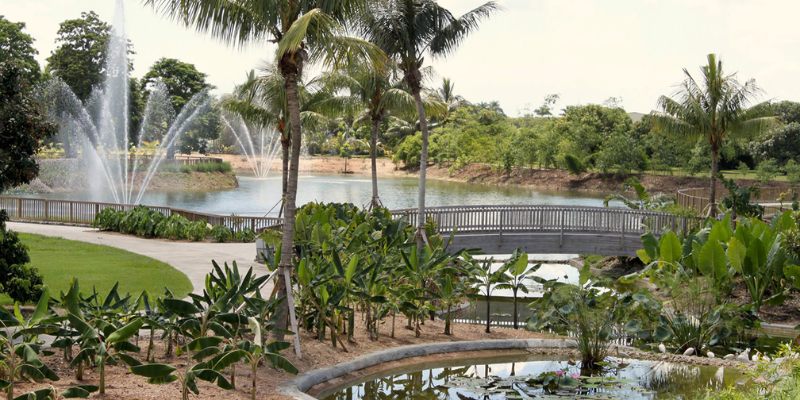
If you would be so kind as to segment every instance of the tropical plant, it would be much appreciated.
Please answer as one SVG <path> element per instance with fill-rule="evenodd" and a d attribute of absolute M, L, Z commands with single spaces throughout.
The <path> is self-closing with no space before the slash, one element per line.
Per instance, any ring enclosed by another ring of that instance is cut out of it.
<path fill-rule="evenodd" d="M 238 349 L 244 352 L 243 357 L 249 363 L 251 370 L 251 400 L 256 400 L 257 396 L 257 374 L 258 366 L 265 361 L 269 361 L 272 366 L 294 374 L 298 373 L 297 368 L 284 357 L 279 354 L 280 351 L 289 347 L 289 343 L 285 342 L 273 342 L 265 344 L 263 338 L 261 325 L 255 317 L 248 317 L 248 324 L 249 328 L 253 333 L 254 337 L 252 341 L 246 341 L 239 344 Z"/>
<path fill-rule="evenodd" d="M 709 215 L 715 215 L 717 211 L 716 182 L 719 170 L 719 157 L 721 148 L 730 135 L 751 135 L 764 131 L 774 119 L 769 113 L 769 107 L 758 105 L 748 108 L 749 103 L 760 91 L 754 80 L 749 80 L 742 84 L 737 80 L 735 74 L 726 75 L 721 62 L 714 53 L 707 55 L 707 65 L 701 67 L 701 81 L 697 81 L 685 68 L 684 72 L 686 79 L 682 83 L 676 99 L 665 96 L 660 97 L 658 102 L 663 114 L 654 115 L 656 126 L 660 129 L 671 133 L 702 137 L 708 142 L 711 152 L 710 204 Z"/>
<path fill-rule="evenodd" d="M 137 334 L 145 322 L 140 318 L 130 318 L 125 312 L 117 313 L 126 306 L 128 297 L 122 299 L 116 294 L 117 286 L 113 287 L 103 302 L 100 310 L 90 310 L 86 313 L 81 303 L 87 301 L 81 299 L 78 281 L 73 279 L 69 291 L 64 295 L 63 302 L 68 312 L 67 317 L 72 328 L 80 334 L 78 341 L 80 349 L 71 362 L 72 366 L 81 368 L 85 365 L 97 365 L 99 378 L 98 393 L 102 395 L 105 393 L 105 364 L 116 364 L 118 359 L 129 365 L 139 365 L 138 361 L 125 352 L 138 352 L 139 348 L 128 341 Z M 110 311 L 113 318 L 103 318 Z M 90 298 L 96 298 L 96 293 Z"/>
<path fill-rule="evenodd" d="M 216 36 L 232 44 L 240 44 L 271 41 L 277 43 L 276 63 L 284 82 L 291 143 L 290 161 L 284 206 L 283 249 L 277 285 L 279 298 L 287 299 L 287 286 L 282 271 L 293 266 L 293 245 L 298 173 L 302 137 L 301 128 L 300 100 L 298 87 L 306 62 L 320 60 L 330 64 L 340 61 L 351 62 L 358 59 L 366 59 L 378 63 L 383 62 L 380 50 L 360 39 L 346 36 L 342 23 L 363 11 L 361 1 L 331 2 L 327 1 L 282 2 L 265 4 L 258 2 L 222 2 L 214 0 L 148 0 L 149 4 L 159 6 L 162 12 L 204 31 L 210 31 Z M 280 338 L 287 325 L 291 306 L 286 300 L 279 311 L 275 328 Z"/>
<path fill-rule="evenodd" d="M 726 179 L 720 174 L 720 179 L 728 193 L 721 201 L 721 205 L 723 209 L 732 212 L 734 217 L 741 215 L 745 217 L 761 217 L 764 211 L 764 207 L 758 204 L 752 204 L 751 197 L 757 197 L 759 193 L 759 189 L 754 186 L 744 187 L 738 186 L 733 179 Z"/>
<path fill-rule="evenodd" d="M 381 48 L 389 58 L 395 61 L 404 74 L 404 80 L 415 100 L 422 141 L 420 157 L 417 233 L 417 255 L 422 256 L 425 240 L 425 195 L 429 137 L 427 116 L 422 97 L 422 69 L 425 54 L 429 53 L 434 57 L 443 57 L 455 50 L 468 34 L 477 29 L 479 22 L 488 16 L 498 8 L 495 2 L 488 2 L 459 17 L 455 17 L 447 10 L 432 0 L 411 1 L 405 0 L 383 0 L 370 3 L 361 20 L 361 28 L 366 37 Z"/>
<path fill-rule="evenodd" d="M 644 210 L 662 210 L 673 202 L 670 198 L 660 193 L 652 194 L 645 188 L 637 178 L 631 177 L 626 180 L 623 186 L 623 191 L 633 190 L 636 196 L 632 199 L 620 193 L 617 193 L 606 196 L 603 203 L 605 207 L 609 207 L 610 201 L 620 201 L 626 206 L 631 209 Z"/>
<path fill-rule="evenodd" d="M 474 268 L 472 270 L 476 285 L 477 286 L 486 302 L 486 323 L 485 332 L 490 334 L 491 320 L 491 297 L 493 292 L 504 279 L 504 271 L 500 268 L 494 268 L 494 258 L 473 261 Z"/>
<path fill-rule="evenodd" d="M 528 293 L 528 288 L 525 281 L 532 279 L 532 274 L 540 268 L 541 264 L 529 266 L 528 261 L 528 254 L 521 250 L 517 249 L 503 265 L 501 268 L 503 281 L 496 286 L 497 289 L 509 289 L 512 291 L 513 303 L 513 325 L 514 329 L 518 329 L 518 297 L 519 293 Z"/>
<path fill-rule="evenodd" d="M 42 294 L 43 280 L 37 269 L 27 264 L 30 260 L 26 247 L 20 240 L 17 234 L 7 228 L 8 215 L 5 210 L 0 210 L 0 292 L 5 293 L 15 301 L 30 302 L 39 298 Z"/>

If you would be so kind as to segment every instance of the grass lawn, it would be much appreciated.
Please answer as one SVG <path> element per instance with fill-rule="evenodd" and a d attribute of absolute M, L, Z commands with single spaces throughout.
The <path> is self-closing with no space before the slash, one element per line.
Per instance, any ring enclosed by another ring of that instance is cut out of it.
<path fill-rule="evenodd" d="M 119 289 L 121 294 L 128 292 L 135 295 L 146 289 L 151 295 L 162 295 L 165 286 L 173 291 L 177 298 L 182 298 L 192 290 L 192 285 L 185 275 L 169 265 L 151 258 L 112 247 L 32 234 L 19 233 L 20 240 L 28 247 L 32 265 L 39 270 L 52 296 L 57 297 L 61 291 L 66 291 L 73 277 L 78 278 L 81 289 L 85 293 L 96 287 L 99 293 L 104 294 L 117 282 L 121 283 Z M 6 303 L 11 301 L 4 295 L 0 302 Z"/>

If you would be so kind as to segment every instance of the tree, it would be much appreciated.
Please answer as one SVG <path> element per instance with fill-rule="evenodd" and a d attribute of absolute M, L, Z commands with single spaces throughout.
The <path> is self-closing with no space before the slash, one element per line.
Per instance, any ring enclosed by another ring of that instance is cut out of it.
<path fill-rule="evenodd" d="M 254 42 L 265 44 L 269 42 L 277 43 L 276 62 L 284 83 L 290 131 L 291 149 L 287 187 L 284 205 L 284 221 L 281 259 L 279 263 L 278 298 L 283 300 L 287 298 L 287 285 L 284 278 L 292 267 L 294 258 L 293 245 L 295 227 L 297 183 L 301 142 L 301 118 L 298 85 L 307 61 L 321 60 L 329 64 L 339 61 L 352 61 L 359 58 L 380 59 L 379 50 L 358 38 L 346 36 L 342 23 L 363 11 L 364 0 L 343 1 L 312 0 L 300 2 L 241 2 L 210 0 L 147 0 L 148 4 L 154 5 L 162 12 L 188 25 L 193 25 L 202 31 L 211 31 L 214 35 L 231 44 L 242 44 Z M 287 301 L 283 301 L 277 312 L 275 328 L 276 337 L 282 340 L 287 324 L 287 313 L 293 311 Z"/>
<path fill-rule="evenodd" d="M 454 89 L 455 85 L 449 78 L 443 78 L 440 87 L 436 89 L 434 94 L 446 107 L 443 117 L 446 120 L 449 114 L 462 105 L 469 104 L 462 96 L 456 94 Z"/>
<path fill-rule="evenodd" d="M 34 39 L 28 34 L 24 32 L 26 24 L 22 22 L 11 22 L 0 15 L 0 63 L 14 64 L 19 68 L 22 75 L 29 83 L 37 82 L 40 78 L 40 67 L 34 56 L 39 53 L 33 46 Z"/>
<path fill-rule="evenodd" d="M 536 116 L 543 117 L 547 117 L 552 116 L 552 107 L 558 102 L 560 98 L 560 94 L 550 94 L 544 97 L 543 104 L 533 111 Z"/>
<path fill-rule="evenodd" d="M 421 94 L 422 88 L 422 71 L 425 53 L 429 53 L 434 57 L 444 57 L 453 52 L 469 33 L 477 29 L 479 22 L 499 8 L 495 2 L 488 2 L 459 17 L 455 17 L 451 12 L 438 5 L 435 0 L 383 0 L 370 3 L 369 9 L 363 16 L 361 28 L 370 41 L 378 45 L 389 57 L 395 61 L 403 72 L 405 81 L 415 101 L 422 139 L 420 159 L 417 231 L 417 246 L 421 255 L 425 240 L 425 196 L 429 133 L 425 109 Z"/>
<path fill-rule="evenodd" d="M 46 73 L 61 78 L 72 90 L 81 101 L 86 102 L 89 98 L 94 87 L 102 83 L 106 65 L 107 47 L 111 32 L 111 26 L 100 19 L 94 11 L 82 13 L 80 18 L 67 20 L 62 22 L 57 33 L 56 48 L 47 60 Z"/>
<path fill-rule="evenodd" d="M 769 108 L 761 104 L 748 108 L 747 106 L 760 91 L 754 80 L 749 80 L 742 84 L 738 81 L 735 74 L 725 75 L 722 63 L 714 53 L 707 55 L 707 65 L 701 67 L 701 81 L 699 82 L 684 68 L 685 79 L 675 98 L 660 96 L 658 103 L 663 113 L 655 116 L 657 127 L 668 132 L 681 135 L 700 136 L 707 141 L 711 149 L 711 174 L 710 178 L 709 215 L 715 215 L 717 210 L 716 197 L 716 182 L 719 170 L 719 157 L 722 146 L 730 135 L 750 135 L 763 131 L 775 118 L 770 115 Z"/>
<path fill-rule="evenodd" d="M 206 82 L 207 75 L 197 70 L 195 65 L 172 58 L 161 58 L 153 64 L 148 72 L 143 76 L 140 84 L 143 90 L 147 93 L 149 88 L 157 81 L 162 82 L 165 86 L 170 98 L 171 103 L 175 112 L 179 112 L 183 107 L 194 95 L 208 89 L 213 87 Z"/>
<path fill-rule="evenodd" d="M 395 78 L 397 74 L 387 66 L 375 66 L 367 63 L 357 64 L 353 63 L 341 69 L 323 75 L 320 79 L 323 83 L 332 87 L 332 92 L 342 88 L 347 91 L 348 96 L 335 101 L 336 104 L 351 109 L 346 111 L 358 114 L 358 120 L 362 120 L 371 127 L 370 144 L 371 171 L 372 185 L 372 198 L 371 203 L 373 207 L 382 205 L 378 193 L 376 160 L 377 156 L 377 145 L 380 127 L 391 113 L 400 114 L 414 109 L 414 98 L 403 86 L 403 82 Z"/>
<path fill-rule="evenodd" d="M 25 78 L 25 71 L 13 64 L 0 63 L 0 145 L 0 188 L 0 192 L 12 187 L 29 182 L 37 176 L 39 169 L 34 156 L 42 141 L 56 132 L 56 127 L 48 121 L 45 113 L 33 99 L 31 95 L 29 85 Z"/>

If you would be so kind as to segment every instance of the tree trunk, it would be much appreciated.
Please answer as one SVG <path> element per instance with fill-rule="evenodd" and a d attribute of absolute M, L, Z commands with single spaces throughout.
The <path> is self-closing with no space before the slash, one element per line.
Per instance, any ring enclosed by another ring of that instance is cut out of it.
<path fill-rule="evenodd" d="M 372 188 L 372 196 L 371 205 L 373 208 L 378 207 L 381 205 L 378 192 L 377 171 L 377 142 L 380 119 L 372 119 L 372 129 L 370 143 L 371 172 Z"/>
<path fill-rule="evenodd" d="M 294 241 L 297 187 L 298 183 L 299 161 L 301 146 L 300 108 L 298 93 L 298 71 L 289 71 L 283 70 L 282 72 L 285 82 L 285 86 L 289 116 L 291 149 L 284 207 L 284 213 L 282 247 L 277 283 L 277 298 L 282 301 L 276 309 L 274 335 L 277 340 L 282 341 L 284 337 L 284 333 L 288 328 L 289 305 L 287 301 L 287 290 L 284 271 L 288 268 L 291 272 L 294 255 Z"/>
<path fill-rule="evenodd" d="M 715 143 L 711 144 L 712 159 L 710 183 L 709 206 L 708 217 L 715 217 L 717 212 L 716 195 L 716 183 L 718 171 L 719 155 L 719 146 Z"/>
<path fill-rule="evenodd" d="M 282 134 L 281 144 L 282 148 L 282 188 L 281 202 L 282 202 L 279 213 L 279 217 L 283 215 L 284 203 L 285 205 L 288 182 L 288 178 L 290 157 L 290 151 L 291 139 L 283 133 Z"/>
<path fill-rule="evenodd" d="M 518 329 L 518 311 L 517 294 L 516 290 L 514 290 L 513 297 L 513 325 L 514 329 Z"/>
<path fill-rule="evenodd" d="M 486 324 L 485 333 L 490 333 L 491 318 L 490 317 L 490 290 L 487 290 L 486 301 Z"/>
<path fill-rule="evenodd" d="M 416 238 L 418 253 L 418 257 L 422 257 L 422 252 L 426 241 L 424 228 L 426 222 L 425 217 L 426 177 L 428 157 L 428 141 L 429 135 L 425 109 L 421 97 L 419 87 L 412 87 L 412 93 L 415 100 L 419 120 L 422 142 L 420 157 L 419 183 L 418 202 L 418 214 Z"/>

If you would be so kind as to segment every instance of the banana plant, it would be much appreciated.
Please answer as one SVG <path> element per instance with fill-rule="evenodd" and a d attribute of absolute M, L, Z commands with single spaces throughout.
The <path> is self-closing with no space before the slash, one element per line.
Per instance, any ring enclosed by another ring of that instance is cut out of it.
<path fill-rule="evenodd" d="M 46 379 L 53 381 L 59 380 L 58 376 L 40 360 L 36 350 L 29 343 L 23 342 L 16 343 L 9 332 L 5 328 L 0 331 L 0 365 L 2 365 L 3 374 L 0 380 L 0 390 L 5 390 L 7 400 L 12 400 L 16 399 L 14 394 L 15 382 L 22 380 L 42 381 Z"/>
<path fill-rule="evenodd" d="M 150 363 L 131 366 L 130 370 L 134 374 L 148 378 L 148 382 L 152 384 L 164 384 L 179 381 L 181 386 L 181 400 L 188 400 L 191 392 L 199 396 L 199 390 L 197 384 L 198 380 L 216 383 L 218 387 L 228 390 L 234 389 L 232 385 L 222 373 L 230 366 L 240 361 L 246 356 L 246 352 L 240 349 L 223 351 L 221 347 L 224 341 L 224 337 L 216 336 L 205 336 L 196 338 L 182 347 L 182 352 L 187 356 L 185 369 L 181 370 L 171 365 L 162 363 Z"/>
<path fill-rule="evenodd" d="M 284 350 L 290 346 L 289 342 L 276 341 L 266 344 L 263 341 L 261 325 L 255 317 L 248 317 L 248 325 L 254 336 L 253 341 L 244 341 L 239 344 L 238 349 L 244 351 L 244 356 L 251 369 L 251 400 L 256 400 L 257 396 L 257 376 L 258 366 L 264 361 L 268 361 L 274 368 L 278 368 L 293 374 L 298 374 L 298 369 L 288 360 L 279 354 L 280 351 Z"/>
<path fill-rule="evenodd" d="M 520 292 L 527 294 L 528 288 L 525 282 L 531 278 L 533 273 L 537 271 L 542 265 L 538 264 L 531 266 L 528 265 L 528 254 L 518 249 L 516 249 L 508 261 L 501 267 L 503 281 L 496 286 L 497 289 L 511 289 L 513 297 L 513 325 L 514 329 L 518 329 L 518 298 Z"/>
<path fill-rule="evenodd" d="M 65 298 L 65 305 L 70 326 L 81 335 L 78 341 L 80 351 L 71 362 L 71 366 L 79 368 L 87 364 L 96 364 L 98 368 L 99 382 L 99 394 L 103 395 L 105 391 L 105 365 L 110 364 L 116 364 L 119 359 L 129 365 L 136 365 L 140 363 L 125 352 L 139 352 L 139 348 L 128 340 L 138 333 L 145 321 L 140 318 L 133 318 L 125 324 L 109 322 L 97 316 L 106 312 L 85 315 L 80 307 L 79 285 L 77 280 L 73 280 L 71 287 Z M 107 299 L 114 300 L 114 296 L 108 296 Z M 116 285 L 112 291 L 116 293 Z"/>
<path fill-rule="evenodd" d="M 486 322 L 485 333 L 491 333 L 491 297 L 493 292 L 503 280 L 503 273 L 502 269 L 493 269 L 494 259 L 492 258 L 481 260 L 474 260 L 467 256 L 467 260 L 471 261 L 472 269 L 472 273 L 476 287 L 480 289 L 482 295 L 486 302 Z"/>

